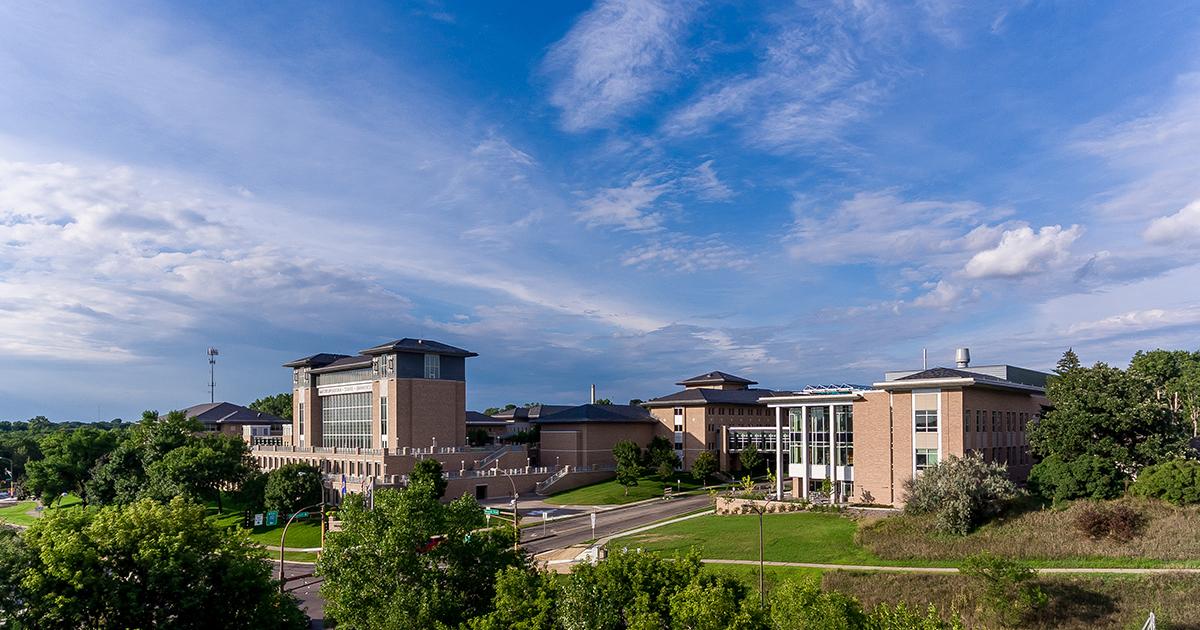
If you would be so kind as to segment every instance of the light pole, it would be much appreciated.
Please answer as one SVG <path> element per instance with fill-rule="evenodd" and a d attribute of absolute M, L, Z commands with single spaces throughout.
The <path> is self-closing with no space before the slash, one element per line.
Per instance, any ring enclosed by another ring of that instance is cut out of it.
<path fill-rule="evenodd" d="M 518 523 L 519 521 L 518 493 L 516 489 L 515 482 L 510 474 L 505 470 L 499 469 L 499 462 L 498 460 L 494 469 L 507 477 L 512 487 L 513 524 L 514 530 L 514 551 L 519 551 L 519 544 L 520 532 Z"/>
<path fill-rule="evenodd" d="M 8 491 L 10 497 L 12 494 L 12 487 L 14 482 L 15 468 L 15 462 L 11 458 L 5 457 L 0 457 L 0 460 L 5 460 L 9 462 L 10 467 L 11 468 L 7 469 L 8 474 L 9 486 Z"/>
<path fill-rule="evenodd" d="M 281 535 L 280 548 L 280 563 L 279 572 L 280 592 L 284 593 L 285 584 L 284 579 L 284 555 L 286 535 L 288 528 L 295 518 L 297 514 L 324 507 L 324 502 L 322 502 L 295 512 L 290 516 L 285 526 Z"/>

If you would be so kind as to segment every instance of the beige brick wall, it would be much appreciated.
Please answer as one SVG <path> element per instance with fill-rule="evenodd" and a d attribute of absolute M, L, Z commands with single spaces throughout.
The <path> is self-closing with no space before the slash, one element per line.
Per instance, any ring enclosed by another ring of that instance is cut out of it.
<path fill-rule="evenodd" d="M 892 481 L 891 434 L 889 402 L 887 392 L 871 392 L 853 404 L 854 424 L 854 489 L 853 500 L 869 500 L 876 503 L 889 503 L 895 500 Z"/>
<path fill-rule="evenodd" d="M 541 426 L 540 463 L 545 466 L 566 465 L 578 466 L 607 465 L 615 464 L 611 449 L 620 441 L 631 440 L 644 448 L 654 435 L 658 425 L 647 423 L 564 423 Z"/>

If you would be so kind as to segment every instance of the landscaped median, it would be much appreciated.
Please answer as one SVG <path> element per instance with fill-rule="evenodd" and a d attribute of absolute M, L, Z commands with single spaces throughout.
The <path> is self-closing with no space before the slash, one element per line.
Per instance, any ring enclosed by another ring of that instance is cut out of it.
<path fill-rule="evenodd" d="M 637 485 L 626 488 L 614 480 L 608 480 L 554 494 L 544 499 L 545 503 L 555 505 L 620 505 L 664 496 L 664 489 L 671 486 L 673 494 L 700 489 L 701 486 L 690 479 L 685 478 L 665 481 L 654 478 L 641 478 Z"/>

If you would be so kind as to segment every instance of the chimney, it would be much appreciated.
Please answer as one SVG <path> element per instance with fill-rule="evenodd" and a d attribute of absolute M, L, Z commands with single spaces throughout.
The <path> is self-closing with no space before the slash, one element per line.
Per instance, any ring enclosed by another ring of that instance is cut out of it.
<path fill-rule="evenodd" d="M 590 388 L 590 392 L 591 404 L 596 404 L 596 387 L 593 383 Z"/>
<path fill-rule="evenodd" d="M 970 355 L 969 348 L 964 348 L 956 349 L 956 368 L 963 369 L 969 367 L 970 359 Z"/>

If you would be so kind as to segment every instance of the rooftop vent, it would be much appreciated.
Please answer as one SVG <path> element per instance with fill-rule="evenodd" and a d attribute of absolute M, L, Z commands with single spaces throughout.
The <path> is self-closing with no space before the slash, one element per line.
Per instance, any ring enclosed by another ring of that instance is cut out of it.
<path fill-rule="evenodd" d="M 970 353 L 969 348 L 956 348 L 956 368 L 963 369 L 969 367 L 970 359 Z"/>

